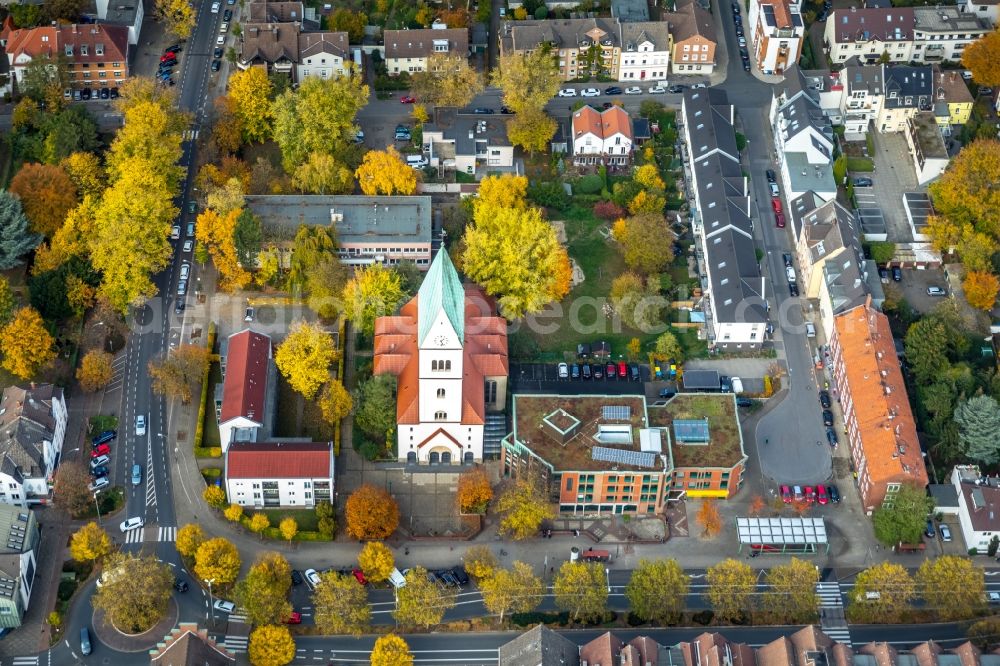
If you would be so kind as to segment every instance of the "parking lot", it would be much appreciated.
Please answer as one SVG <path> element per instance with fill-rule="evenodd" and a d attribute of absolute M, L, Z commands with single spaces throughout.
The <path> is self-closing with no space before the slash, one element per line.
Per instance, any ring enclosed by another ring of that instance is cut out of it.
<path fill-rule="evenodd" d="M 601 367 L 602 378 L 596 379 L 592 370 L 591 379 L 584 379 L 582 371 L 579 378 L 559 378 L 559 364 L 527 363 L 523 364 L 511 363 L 509 378 L 509 391 L 513 393 L 534 392 L 572 394 L 642 394 L 644 390 L 644 382 L 650 381 L 651 375 L 648 365 L 638 365 L 640 376 L 639 381 L 618 377 L 608 378 L 606 371 L 607 362 L 591 361 L 591 368 Z M 572 364 L 567 367 L 571 374 Z"/>
<path fill-rule="evenodd" d="M 898 282 L 891 282 L 885 286 L 887 291 L 898 290 L 915 311 L 922 313 L 930 312 L 946 298 L 951 297 L 950 293 L 946 296 L 929 296 L 926 289 L 931 286 L 941 287 L 948 291 L 948 285 L 941 269 L 928 269 L 920 270 L 903 268 L 902 273 L 902 280 Z"/>

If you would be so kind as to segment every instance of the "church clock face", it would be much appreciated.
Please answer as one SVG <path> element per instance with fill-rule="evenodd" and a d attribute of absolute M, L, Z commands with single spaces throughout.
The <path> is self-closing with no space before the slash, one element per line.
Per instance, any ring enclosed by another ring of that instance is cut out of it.
<path fill-rule="evenodd" d="M 433 341 L 435 345 L 441 347 L 445 347 L 448 343 L 448 336 L 440 335 L 435 337 Z"/>

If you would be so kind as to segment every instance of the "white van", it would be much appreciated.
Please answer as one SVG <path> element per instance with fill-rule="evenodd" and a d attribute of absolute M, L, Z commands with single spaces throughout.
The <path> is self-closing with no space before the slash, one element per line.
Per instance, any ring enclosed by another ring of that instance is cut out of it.
<path fill-rule="evenodd" d="M 742 384 L 740 377 L 731 377 L 731 386 L 733 394 L 742 394 L 744 390 Z"/>
<path fill-rule="evenodd" d="M 411 167 L 419 169 L 428 166 L 429 162 L 424 156 L 420 155 L 406 155 L 406 164 Z"/>
<path fill-rule="evenodd" d="M 394 568 L 389 577 L 389 582 L 398 590 L 406 585 L 406 580 L 404 576 L 398 569 L 399 568 Z"/>

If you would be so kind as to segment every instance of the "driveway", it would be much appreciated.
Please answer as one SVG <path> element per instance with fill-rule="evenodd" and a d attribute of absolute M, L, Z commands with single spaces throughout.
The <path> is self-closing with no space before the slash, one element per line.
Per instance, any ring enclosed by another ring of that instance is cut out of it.
<path fill-rule="evenodd" d="M 402 124 L 410 127 L 414 125 L 412 114 L 412 105 L 400 103 L 400 97 L 407 93 L 403 91 L 394 92 L 388 99 L 383 100 L 377 99 L 373 90 L 367 105 L 360 110 L 357 116 L 357 123 L 365 134 L 365 143 L 366 148 L 381 150 L 391 145 L 401 148 L 403 142 L 394 142 L 394 132 L 397 124 Z"/>
<path fill-rule="evenodd" d="M 903 278 L 901 282 L 893 282 L 885 287 L 889 290 L 894 289 L 899 290 L 908 303 L 919 313 L 928 313 L 949 297 L 954 297 L 950 293 L 945 297 L 927 295 L 927 287 L 932 286 L 940 287 L 948 291 L 948 285 L 941 269 L 930 269 L 920 270 L 903 268 L 902 273 Z"/>
<path fill-rule="evenodd" d="M 926 188 L 919 187 L 904 135 L 900 133 L 885 134 L 873 132 L 875 155 L 876 172 L 872 174 L 851 173 L 851 177 L 864 176 L 871 176 L 874 182 L 872 192 L 880 203 L 888 234 L 888 240 L 892 242 L 913 242 L 913 237 L 903 207 L 903 193 L 908 192 L 926 191 Z M 863 190 L 868 188 L 857 188 Z"/>

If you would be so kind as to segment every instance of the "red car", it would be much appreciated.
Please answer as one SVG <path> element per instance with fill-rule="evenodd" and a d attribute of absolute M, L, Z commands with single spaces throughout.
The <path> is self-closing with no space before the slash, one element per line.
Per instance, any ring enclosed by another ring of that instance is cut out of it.
<path fill-rule="evenodd" d="M 825 505 L 829 503 L 829 498 L 826 487 L 821 484 L 817 486 L 817 500 L 820 505 Z"/>
<path fill-rule="evenodd" d="M 176 54 L 172 52 L 168 52 L 161 56 L 160 62 L 163 63 L 171 61 L 176 61 Z"/>
<path fill-rule="evenodd" d="M 93 449 L 90 457 L 95 458 L 105 455 L 109 455 L 111 450 L 109 444 L 102 444 Z"/>
<path fill-rule="evenodd" d="M 780 492 L 783 503 L 790 504 L 792 501 L 792 493 L 790 488 L 786 485 L 780 485 Z"/>
<path fill-rule="evenodd" d="M 355 578 L 361 585 L 366 586 L 368 582 L 361 569 L 357 568 L 352 569 L 352 573 Z"/>
<path fill-rule="evenodd" d="M 775 213 L 782 213 L 782 204 L 780 199 L 774 198 L 772 201 L 772 206 Z"/>
<path fill-rule="evenodd" d="M 606 366 L 606 376 L 608 379 L 615 378 L 617 370 L 616 371 L 616 366 L 614 362 L 608 362 Z"/>
<path fill-rule="evenodd" d="M 805 494 L 805 501 L 809 504 L 813 504 L 816 500 L 816 494 L 815 489 L 811 486 L 807 486 L 804 488 Z"/>
<path fill-rule="evenodd" d="M 290 614 L 288 618 L 284 620 L 284 624 L 301 624 L 302 618 L 301 613 L 293 611 Z"/>
<path fill-rule="evenodd" d="M 775 220 L 777 228 L 785 228 L 785 219 L 782 213 L 778 212 L 775 215 Z"/>
<path fill-rule="evenodd" d="M 618 376 L 623 378 L 627 377 L 627 367 L 625 361 L 619 361 L 618 363 L 617 370 Z"/>
<path fill-rule="evenodd" d="M 411 96 L 402 96 L 400 100 L 402 104 L 413 104 L 417 101 L 415 97 Z"/>

